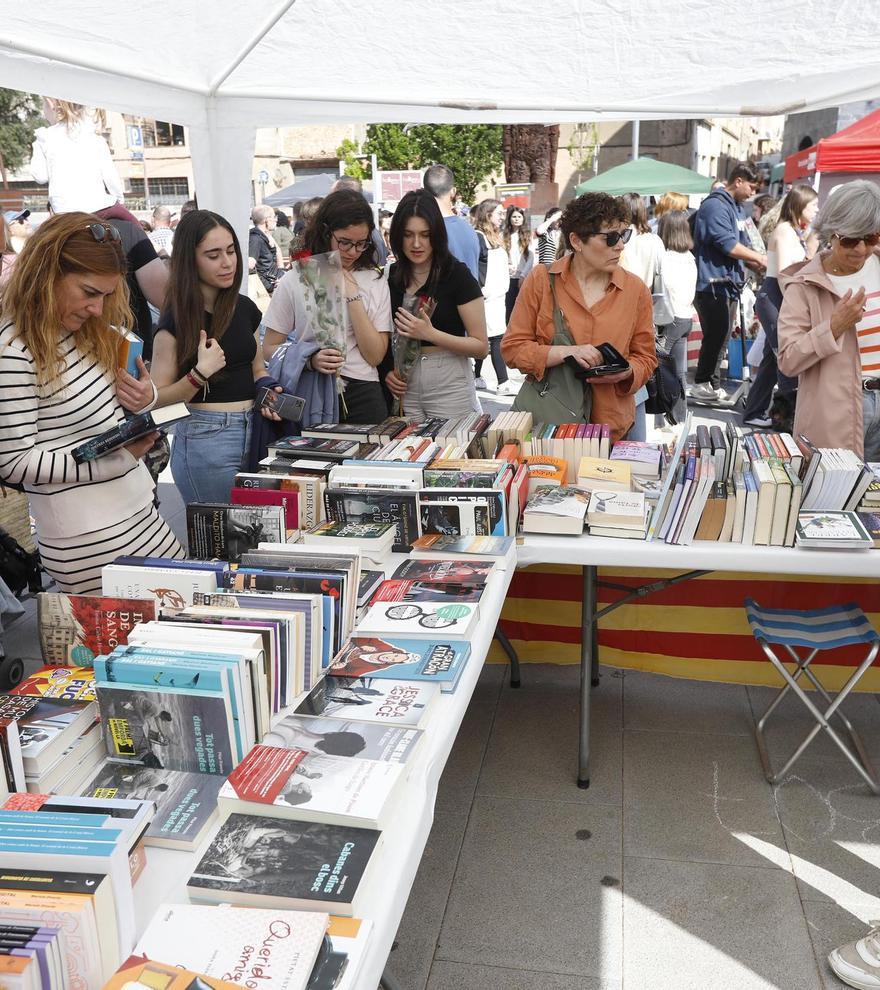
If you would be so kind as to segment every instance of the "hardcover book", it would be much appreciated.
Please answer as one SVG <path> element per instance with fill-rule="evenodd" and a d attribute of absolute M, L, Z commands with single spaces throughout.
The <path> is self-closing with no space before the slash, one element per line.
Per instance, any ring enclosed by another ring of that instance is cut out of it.
<path fill-rule="evenodd" d="M 454 691 L 472 650 L 468 643 L 395 638 L 391 639 L 357 636 L 352 638 L 334 659 L 328 672 L 334 676 L 356 678 L 364 676 L 440 683 L 443 692 Z"/>
<path fill-rule="evenodd" d="M 366 677 L 353 679 L 325 676 L 295 710 L 295 714 L 333 717 L 415 728 L 421 728 L 440 694 L 439 685 Z"/>
<path fill-rule="evenodd" d="M 218 795 L 221 814 L 238 813 L 379 829 L 390 810 L 390 798 L 401 779 L 402 769 L 399 764 L 362 760 L 355 757 L 337 757 L 318 752 L 256 745 L 228 778 Z"/>
<path fill-rule="evenodd" d="M 127 635 L 136 624 L 154 620 L 156 616 L 155 598 L 119 598 L 42 592 L 37 597 L 37 612 L 41 646 L 44 659 L 49 664 L 87 664 L 97 655 L 109 653 L 118 646 L 127 644 Z"/>
<path fill-rule="evenodd" d="M 75 463 L 81 464 L 101 457 L 149 434 L 167 427 L 190 416 L 188 408 L 183 402 L 174 404 L 135 415 L 123 420 L 112 429 L 74 448 L 71 453 Z"/>
<path fill-rule="evenodd" d="M 285 542 L 286 534 L 285 509 L 281 506 L 246 506 L 212 503 L 192 503 L 186 507 L 188 551 L 190 556 L 203 559 L 217 559 L 237 562 L 243 553 L 256 549 L 260 542 Z"/>
<path fill-rule="evenodd" d="M 223 775 L 182 772 L 155 767 L 135 766 L 107 761 L 82 791 L 85 796 L 97 798 L 121 798 L 155 802 L 156 812 L 145 834 L 145 844 L 185 850 L 194 850 L 217 817 L 217 798 L 224 781 Z"/>
<path fill-rule="evenodd" d="M 275 723 L 262 741 L 266 745 L 291 749 L 300 748 L 336 756 L 355 756 L 361 759 L 404 764 L 409 759 L 424 734 L 419 730 L 378 723 L 352 721 L 336 717 L 318 717 L 302 715 L 288 715 Z"/>
<path fill-rule="evenodd" d="M 222 825 L 189 880 L 186 891 L 196 900 L 252 906 L 264 905 L 305 910 L 329 909 L 341 914 L 357 914 L 358 892 L 381 834 L 377 830 L 233 813 Z M 146 935 L 139 947 L 148 951 Z M 211 943 L 216 938 L 212 928 Z"/>
<path fill-rule="evenodd" d="M 305 990 L 322 944 L 329 919 L 324 912 L 295 914 L 285 910 L 245 910 L 229 907 L 210 907 L 187 904 L 164 904 L 159 907 L 136 946 L 136 952 L 144 957 L 227 981 L 239 987 L 261 987 L 265 990 Z M 255 847 L 242 847 L 239 867 L 234 867 L 232 855 L 225 855 L 216 842 L 211 845 L 212 864 L 223 862 L 231 872 L 254 876 L 262 864 Z M 173 990 L 161 982 L 150 982 L 146 985 L 154 990 Z M 279 849 L 280 859 L 295 853 L 295 846 Z M 205 990 L 197 983 L 190 983 L 185 990 Z M 252 886 L 243 878 L 240 886 Z M 273 842 L 279 847 L 283 844 L 277 839 Z"/>

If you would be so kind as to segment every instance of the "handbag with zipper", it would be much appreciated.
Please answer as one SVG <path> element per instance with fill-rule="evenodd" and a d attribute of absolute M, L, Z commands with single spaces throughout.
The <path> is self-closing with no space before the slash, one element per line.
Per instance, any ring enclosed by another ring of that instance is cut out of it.
<path fill-rule="evenodd" d="M 589 422 L 592 404 L 592 391 L 589 384 L 578 379 L 570 366 L 564 361 L 558 365 L 546 369 L 543 380 L 537 380 L 531 374 L 527 377 L 512 406 L 512 410 L 532 413 L 534 422 L 553 424 Z M 553 301 L 554 335 L 550 346 L 574 346 L 574 341 L 565 316 L 558 304 L 555 283 L 556 274 L 551 272 L 549 278 Z"/>

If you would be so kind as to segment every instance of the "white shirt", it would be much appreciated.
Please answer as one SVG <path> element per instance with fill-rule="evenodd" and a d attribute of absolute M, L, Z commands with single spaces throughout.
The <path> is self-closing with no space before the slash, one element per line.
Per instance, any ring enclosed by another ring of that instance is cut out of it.
<path fill-rule="evenodd" d="M 634 231 L 629 241 L 625 246 L 619 263 L 625 270 L 637 275 L 651 289 L 653 285 L 655 271 L 662 268 L 665 249 L 662 240 L 654 233 L 639 234 Z"/>
<path fill-rule="evenodd" d="M 690 251 L 680 252 L 667 250 L 664 254 L 662 272 L 664 282 L 667 289 L 675 318 L 691 319 L 694 311 L 693 302 L 695 296 L 697 277 L 697 269 L 695 257 Z"/>
<path fill-rule="evenodd" d="M 880 258 L 870 253 L 861 270 L 851 275 L 836 276 L 829 273 L 828 277 L 835 290 L 842 296 L 850 289 L 854 293 L 863 287 L 866 293 L 864 317 L 855 325 L 861 362 L 861 373 L 863 378 L 880 377 Z"/>
<path fill-rule="evenodd" d="M 174 231 L 170 228 L 166 227 L 162 227 L 149 232 L 148 236 L 154 247 L 158 253 L 164 251 L 169 257 L 172 253 Z"/>
<path fill-rule="evenodd" d="M 307 316 L 298 278 L 293 270 L 278 282 L 263 321 L 267 328 L 301 341 L 314 340 L 314 333 Z M 390 296 L 386 274 L 380 274 L 374 269 L 360 269 L 352 273 L 358 285 L 363 304 L 374 328 L 380 333 L 390 333 L 392 328 Z M 346 305 L 346 358 L 341 373 L 344 377 L 364 381 L 378 381 L 378 371 L 366 361 L 359 350 Z"/>
<path fill-rule="evenodd" d="M 30 169 L 36 182 L 49 184 L 48 196 L 52 211 L 56 213 L 76 211 L 97 212 L 125 199 L 123 189 L 106 141 L 94 131 L 94 121 L 87 119 L 80 124 L 70 127 L 62 123 L 36 130 Z"/>
<path fill-rule="evenodd" d="M 767 277 L 778 277 L 779 272 L 796 263 L 805 260 L 807 252 L 805 246 L 790 223 L 784 221 L 779 223 L 771 235 L 767 250 Z"/>

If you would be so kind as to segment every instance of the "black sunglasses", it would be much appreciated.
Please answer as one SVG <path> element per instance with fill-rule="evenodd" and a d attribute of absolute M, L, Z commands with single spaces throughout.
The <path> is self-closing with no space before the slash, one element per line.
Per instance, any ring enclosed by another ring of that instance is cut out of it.
<path fill-rule="evenodd" d="M 607 232 L 597 231 L 586 232 L 580 235 L 581 239 L 584 240 L 594 236 L 600 236 L 604 237 L 608 247 L 613 247 L 622 241 L 624 245 L 628 242 L 632 235 L 633 231 L 631 227 L 622 232 L 618 231 Z"/>
<path fill-rule="evenodd" d="M 843 236 L 839 234 L 832 235 L 837 238 L 841 246 L 846 249 L 852 249 L 856 247 L 864 241 L 867 248 L 874 248 L 880 241 L 880 234 L 874 234 L 866 235 L 861 237 L 851 236 Z"/>
<path fill-rule="evenodd" d="M 106 241 L 113 242 L 121 242 L 121 236 L 115 227 L 109 226 L 99 223 L 90 223 L 85 228 L 90 232 L 96 242 L 101 243 Z"/>

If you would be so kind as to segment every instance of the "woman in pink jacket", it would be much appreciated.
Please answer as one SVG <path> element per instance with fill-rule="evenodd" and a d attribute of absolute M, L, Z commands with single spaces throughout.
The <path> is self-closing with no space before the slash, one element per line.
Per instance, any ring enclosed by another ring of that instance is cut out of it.
<path fill-rule="evenodd" d="M 880 190 L 873 182 L 858 180 L 843 185 L 826 201 L 814 223 L 814 231 L 826 248 L 796 270 L 790 268 L 779 276 L 784 296 L 778 323 L 778 365 L 782 374 L 800 377 L 794 428 L 797 435 L 803 433 L 817 446 L 846 447 L 868 460 L 880 460 L 880 260 L 874 250 L 880 242 Z"/>

